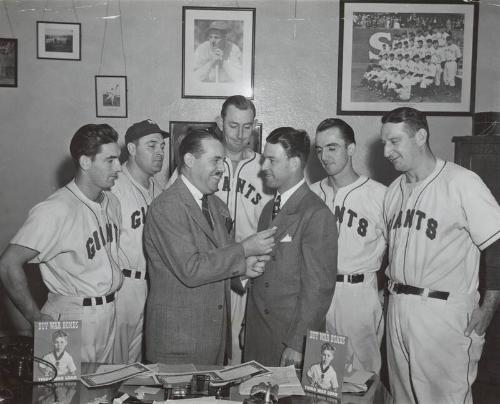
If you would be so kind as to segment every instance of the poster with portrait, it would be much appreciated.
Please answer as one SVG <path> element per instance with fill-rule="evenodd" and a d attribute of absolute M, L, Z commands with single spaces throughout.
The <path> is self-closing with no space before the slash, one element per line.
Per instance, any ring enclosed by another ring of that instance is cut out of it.
<path fill-rule="evenodd" d="M 33 365 L 33 380 L 37 382 L 60 381 L 74 380 L 78 379 L 81 373 L 81 320 L 65 320 L 63 321 L 36 321 L 34 324 L 34 355 L 35 359 Z"/>
<path fill-rule="evenodd" d="M 380 114 L 400 106 L 410 106 L 434 115 L 468 115 L 473 112 L 474 102 L 477 28 L 477 2 L 437 1 L 432 3 L 420 1 L 402 2 L 398 1 L 366 2 L 342 0 L 340 10 L 338 102 L 337 114 Z"/>
<path fill-rule="evenodd" d="M 248 98 L 253 99 L 254 54 L 255 20 L 255 8 L 228 8 L 198 7 L 184 6 L 183 11 L 183 54 L 182 77 L 182 98 L 224 98 L 236 94 L 240 94 Z"/>
<path fill-rule="evenodd" d="M 346 362 L 347 346 L 347 337 L 320 332 L 316 331 L 308 330 L 302 375 L 302 384 L 305 391 L 307 392 L 335 398 L 341 397 Z"/>

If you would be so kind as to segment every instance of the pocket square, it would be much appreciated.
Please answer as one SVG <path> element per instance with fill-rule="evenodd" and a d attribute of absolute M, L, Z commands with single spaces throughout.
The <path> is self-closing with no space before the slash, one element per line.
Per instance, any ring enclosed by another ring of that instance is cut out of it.
<path fill-rule="evenodd" d="M 282 242 L 290 242 L 292 241 L 292 237 L 288 234 L 287 234 L 279 241 Z"/>

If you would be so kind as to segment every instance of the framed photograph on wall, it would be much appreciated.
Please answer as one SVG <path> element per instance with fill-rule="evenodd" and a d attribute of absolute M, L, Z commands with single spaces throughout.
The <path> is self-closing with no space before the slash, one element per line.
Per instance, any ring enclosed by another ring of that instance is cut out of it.
<path fill-rule="evenodd" d="M 71 60 L 81 60 L 81 23 L 75 23 L 53 22 L 37 21 L 37 59 L 44 59 Z"/>
<path fill-rule="evenodd" d="M 11 38 L 0 38 L 0 87 L 17 87 L 18 67 L 18 54 L 17 39 Z"/>
<path fill-rule="evenodd" d="M 433 2 L 415 1 L 406 2 L 389 0 L 381 2 L 375 2 L 342 0 L 340 4 L 338 86 L 337 114 L 356 114 L 377 115 L 400 106 L 411 106 L 432 115 L 470 115 L 474 111 L 478 2 L 440 1 Z"/>
<path fill-rule="evenodd" d="M 128 112 L 127 107 L 127 76 L 95 76 L 96 117 L 127 117 Z"/>
<path fill-rule="evenodd" d="M 169 142 L 169 174 L 171 175 L 178 165 L 179 160 L 179 156 L 178 152 L 181 141 L 191 129 L 206 129 L 215 132 L 222 140 L 222 135 L 215 122 L 204 122 L 182 121 L 170 121 L 169 126 L 169 131 L 170 135 Z M 262 123 L 257 123 L 249 141 L 249 146 L 256 152 L 261 153 L 262 149 Z"/>
<path fill-rule="evenodd" d="M 248 98 L 253 99 L 254 56 L 255 30 L 255 8 L 224 8 L 183 6 L 183 19 L 182 98 L 224 98 L 236 94 L 241 94 Z"/>

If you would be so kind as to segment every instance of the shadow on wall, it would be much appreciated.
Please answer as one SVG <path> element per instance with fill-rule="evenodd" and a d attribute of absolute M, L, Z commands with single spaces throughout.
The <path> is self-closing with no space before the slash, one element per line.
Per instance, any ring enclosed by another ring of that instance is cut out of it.
<path fill-rule="evenodd" d="M 383 145 L 378 138 L 367 145 L 368 152 L 367 155 L 367 165 L 371 178 L 385 185 L 389 185 L 400 173 L 395 170 L 393 166 L 386 158 L 382 157 L 384 154 Z"/>
<path fill-rule="evenodd" d="M 0 283 L 0 336 L 13 335 L 32 335 L 32 329 L 31 325 L 17 309 L 8 297 L 4 289 Z M 28 287 L 38 307 L 42 307 L 46 300 L 48 291 L 42 280 L 38 264 L 25 264 L 24 269 L 28 283 Z"/>
<path fill-rule="evenodd" d="M 60 164 L 56 171 L 56 176 L 58 188 L 62 187 L 72 180 L 75 174 L 75 165 L 74 160 L 70 157 L 66 157 Z"/>

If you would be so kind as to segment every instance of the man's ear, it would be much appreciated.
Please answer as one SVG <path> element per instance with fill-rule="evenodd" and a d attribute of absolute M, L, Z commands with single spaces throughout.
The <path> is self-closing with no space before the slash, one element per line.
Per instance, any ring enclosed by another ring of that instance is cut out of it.
<path fill-rule="evenodd" d="M 422 146 L 426 144 L 428 135 L 427 131 L 425 129 L 421 128 L 415 134 L 416 141 L 418 146 Z"/>
<path fill-rule="evenodd" d="M 216 123 L 220 131 L 223 132 L 223 118 L 220 116 L 219 115 L 216 119 Z"/>
<path fill-rule="evenodd" d="M 132 142 L 129 142 L 126 146 L 129 154 L 133 156 L 136 154 L 136 144 Z"/>
<path fill-rule="evenodd" d="M 83 156 L 80 156 L 78 161 L 81 168 L 81 169 L 85 171 L 89 169 L 92 163 L 92 161 L 91 157 L 85 155 L 81 155 Z"/>
<path fill-rule="evenodd" d="M 184 160 L 184 165 L 189 168 L 192 168 L 195 158 L 195 156 L 191 153 L 186 153 L 183 158 Z"/>
<path fill-rule="evenodd" d="M 350 143 L 347 147 L 347 153 L 349 157 L 352 157 L 354 154 L 356 148 L 356 144 L 354 143 Z"/>

